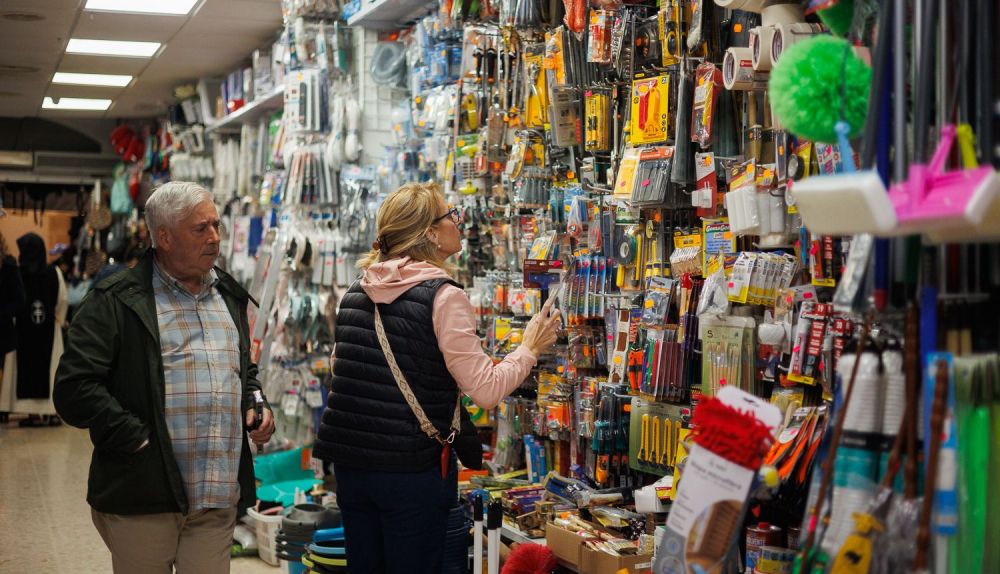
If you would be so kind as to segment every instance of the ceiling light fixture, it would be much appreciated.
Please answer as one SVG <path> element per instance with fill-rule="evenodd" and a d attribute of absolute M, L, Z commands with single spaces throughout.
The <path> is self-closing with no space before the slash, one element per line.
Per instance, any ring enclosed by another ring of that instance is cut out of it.
<path fill-rule="evenodd" d="M 103 111 L 107 110 L 112 103 L 112 99 L 66 98 L 68 97 L 59 98 L 57 103 L 50 97 L 44 97 L 42 109 L 65 110 L 80 110 Z"/>
<path fill-rule="evenodd" d="M 149 14 L 172 15 L 187 15 L 200 0 L 88 0 L 84 10 Z"/>
<path fill-rule="evenodd" d="M 73 38 L 69 40 L 66 50 L 67 53 L 92 55 L 99 55 L 129 57 L 152 57 L 162 44 L 154 42 L 118 41 Z"/>
<path fill-rule="evenodd" d="M 132 80 L 132 75 L 121 75 L 78 73 L 56 72 L 53 77 L 52 82 L 56 84 L 88 85 L 93 86 L 116 87 L 126 87 Z"/>

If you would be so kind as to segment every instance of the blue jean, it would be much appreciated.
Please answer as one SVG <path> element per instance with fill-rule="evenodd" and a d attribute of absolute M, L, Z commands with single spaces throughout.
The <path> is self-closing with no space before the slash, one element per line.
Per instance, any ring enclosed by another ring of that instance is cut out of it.
<path fill-rule="evenodd" d="M 337 482 L 337 499 L 343 518 L 349 574 L 438 574 L 441 570 L 447 521 L 449 510 L 457 504 L 457 464 L 452 460 L 448 477 L 443 480 L 439 468 L 413 473 L 400 473 L 369 471 L 334 464 L 334 472 Z"/>

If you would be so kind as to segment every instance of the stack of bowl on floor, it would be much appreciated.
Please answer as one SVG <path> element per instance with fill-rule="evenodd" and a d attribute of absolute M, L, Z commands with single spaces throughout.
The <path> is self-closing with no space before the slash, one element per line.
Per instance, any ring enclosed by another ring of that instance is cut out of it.
<path fill-rule="evenodd" d="M 288 574 L 323 573 L 321 574 L 346 572 L 346 557 L 343 546 L 343 533 L 341 516 L 338 509 L 314 504 L 298 504 L 283 519 L 281 529 L 276 537 L 278 558 L 282 561 Z"/>

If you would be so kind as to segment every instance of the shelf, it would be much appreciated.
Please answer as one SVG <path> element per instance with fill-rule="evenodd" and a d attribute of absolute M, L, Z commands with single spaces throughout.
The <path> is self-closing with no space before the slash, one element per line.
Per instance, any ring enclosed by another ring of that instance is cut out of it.
<path fill-rule="evenodd" d="M 547 542 L 545 538 L 529 538 L 519 529 L 506 523 L 501 526 L 501 537 L 512 542 L 521 543 L 530 543 L 542 545 L 547 545 Z"/>
<path fill-rule="evenodd" d="M 374 29 L 391 29 L 398 28 L 415 19 L 428 13 L 434 4 L 425 0 L 376 0 L 372 1 L 362 0 L 362 8 L 355 14 L 348 19 L 348 25 Z"/>
<path fill-rule="evenodd" d="M 284 103 L 284 84 L 268 93 L 245 105 L 241 108 L 206 126 L 206 133 L 239 129 L 242 125 L 255 123 L 261 116 L 283 107 Z"/>

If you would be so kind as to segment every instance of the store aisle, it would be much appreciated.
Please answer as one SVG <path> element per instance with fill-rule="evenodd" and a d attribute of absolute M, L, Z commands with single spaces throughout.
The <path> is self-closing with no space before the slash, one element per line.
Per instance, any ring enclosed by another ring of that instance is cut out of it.
<path fill-rule="evenodd" d="M 86 431 L 68 427 L 20 429 L 14 424 L 0 428 L 0 507 L 0 572 L 7 574 L 25 574 L 29 572 L 73 572 L 77 574 L 105 574 L 111 572 L 111 557 L 91 522 L 90 509 L 85 500 L 88 470 L 92 447 Z M 232 574 L 274 573 L 280 571 L 255 558 L 243 558 L 232 561 Z"/>

